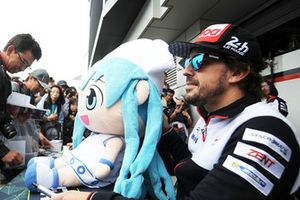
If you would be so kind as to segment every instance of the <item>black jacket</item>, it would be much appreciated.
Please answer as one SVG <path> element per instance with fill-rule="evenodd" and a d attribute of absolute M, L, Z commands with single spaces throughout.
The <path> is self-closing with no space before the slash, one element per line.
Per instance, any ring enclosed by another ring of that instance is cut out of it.
<path fill-rule="evenodd" d="M 0 132 L 3 127 L 6 116 L 6 102 L 7 98 L 11 93 L 11 81 L 10 77 L 6 72 L 4 69 L 4 64 L 0 55 Z M 3 143 L 2 145 L 2 141 L 0 141 L 0 159 L 2 159 L 9 151 L 9 150 Z"/>

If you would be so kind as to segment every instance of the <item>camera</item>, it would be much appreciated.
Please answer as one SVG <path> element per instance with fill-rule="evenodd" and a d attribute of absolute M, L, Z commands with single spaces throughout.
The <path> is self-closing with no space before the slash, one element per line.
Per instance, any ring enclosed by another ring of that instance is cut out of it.
<path fill-rule="evenodd" d="M 5 117 L 4 117 L 3 121 L 1 120 L 0 119 L 2 126 L 0 126 L 0 131 L 4 137 L 5 136 L 8 139 L 10 139 L 14 137 L 17 133 L 16 129 L 15 128 L 12 123 L 12 121 L 9 116 L 8 118 L 7 116 Z"/>
<path fill-rule="evenodd" d="M 6 122 L 8 123 L 4 123 L 2 130 L 1 128 L 0 131 L 7 139 L 10 139 L 14 137 L 17 133 L 16 129 L 15 128 L 12 124 L 11 122 Z"/>

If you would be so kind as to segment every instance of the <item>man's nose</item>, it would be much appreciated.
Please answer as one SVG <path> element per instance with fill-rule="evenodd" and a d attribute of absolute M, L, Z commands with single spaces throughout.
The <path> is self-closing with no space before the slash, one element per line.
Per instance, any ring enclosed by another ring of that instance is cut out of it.
<path fill-rule="evenodd" d="M 192 66 L 190 63 L 185 69 L 184 67 L 183 74 L 185 76 L 189 76 L 193 75 L 194 71 Z"/>

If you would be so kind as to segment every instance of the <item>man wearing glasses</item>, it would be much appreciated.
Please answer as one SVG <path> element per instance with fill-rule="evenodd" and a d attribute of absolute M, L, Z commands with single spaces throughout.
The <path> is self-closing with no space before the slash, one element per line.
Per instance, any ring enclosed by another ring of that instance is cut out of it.
<path fill-rule="evenodd" d="M 10 138 L 14 136 L 16 132 L 14 128 L 11 124 L 11 119 L 6 113 L 6 98 L 10 95 L 11 91 L 11 79 L 7 72 L 11 73 L 15 73 L 23 71 L 30 66 L 35 60 L 39 60 L 41 57 L 41 49 L 39 45 L 35 40 L 30 34 L 19 34 L 11 38 L 2 51 L 0 51 L 0 130 L 1 134 L 8 138 Z M 17 165 L 21 163 L 23 159 L 19 152 L 11 151 L 0 141 L 0 165 L 3 165 L 5 163 L 9 165 Z"/>

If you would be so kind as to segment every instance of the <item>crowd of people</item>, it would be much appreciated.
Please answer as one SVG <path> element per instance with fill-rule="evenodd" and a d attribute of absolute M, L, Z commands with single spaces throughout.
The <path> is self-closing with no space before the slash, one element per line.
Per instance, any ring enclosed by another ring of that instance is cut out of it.
<path fill-rule="evenodd" d="M 177 199 L 216 199 L 274 200 L 293 199 L 292 195 L 300 185 L 298 180 L 300 161 L 299 152 L 299 142 L 296 137 L 296 130 L 286 117 L 288 113 L 286 101 L 278 97 L 278 92 L 273 91 L 275 87 L 271 81 L 263 81 L 260 73 L 265 66 L 262 60 L 259 44 L 253 35 L 247 31 L 235 25 L 227 24 L 220 24 L 210 26 L 198 35 L 193 43 L 173 41 L 169 46 L 169 51 L 175 56 L 184 58 L 183 73 L 186 78 L 186 95 L 174 98 L 175 92 L 167 84 L 162 95 L 162 100 L 164 120 L 163 132 L 158 149 L 170 174 L 175 175 L 177 180 Z M 45 146 L 50 145 L 49 140 L 56 139 L 64 139 L 64 144 L 72 142 L 73 121 L 77 111 L 77 97 L 76 88 L 68 87 L 65 81 L 54 82 L 45 70 L 38 69 L 29 74 L 28 78 L 20 83 L 19 79 L 13 83 L 13 90 L 30 95 L 34 104 L 39 108 L 48 110 L 39 123 L 27 119 L 25 109 L 16 117 L 13 123 L 18 132 L 25 132 L 30 129 L 38 135 L 39 143 Z M 6 71 L 13 73 L 24 70 L 41 57 L 41 51 L 36 41 L 30 36 L 26 35 L 31 41 L 30 45 L 21 48 L 24 38 L 19 35 L 13 38 L 0 55 L 1 69 L 0 73 L 1 91 L 5 98 L 1 100 L 1 111 L 5 117 L 1 117 L 1 133 L 11 117 L 6 115 L 5 99 L 11 92 L 11 81 Z M 86 192 L 70 191 L 56 195 L 51 198 L 57 200 L 110 199 L 129 199 L 113 192 Z M 23 159 L 19 152 L 11 151 L 1 143 L 1 163 L 7 163 L 12 165 L 20 163 Z M 191 117 L 190 105 L 196 106 L 200 118 L 194 122 Z M 241 42 L 235 44 L 233 39 Z M 22 125 L 25 120 L 27 125 Z"/>

